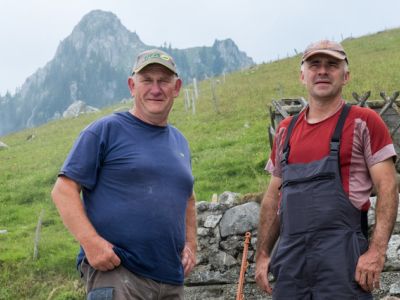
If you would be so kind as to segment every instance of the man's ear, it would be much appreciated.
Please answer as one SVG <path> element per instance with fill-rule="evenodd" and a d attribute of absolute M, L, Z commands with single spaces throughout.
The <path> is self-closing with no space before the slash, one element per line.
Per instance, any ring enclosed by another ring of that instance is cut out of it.
<path fill-rule="evenodd" d="M 304 77 L 304 72 L 302 71 L 300 71 L 300 74 L 299 79 L 301 83 L 305 85 L 306 83 Z"/>
<path fill-rule="evenodd" d="M 179 94 L 180 90 L 182 86 L 182 80 L 179 78 L 177 78 L 175 82 L 174 97 L 177 97 Z"/>
<path fill-rule="evenodd" d="M 131 96 L 134 97 L 134 93 L 135 83 L 133 78 L 132 76 L 128 78 L 128 87 L 130 91 Z"/>
<path fill-rule="evenodd" d="M 351 72 L 347 71 L 344 73 L 343 84 L 344 85 L 345 85 L 349 82 L 350 78 L 350 73 Z"/>

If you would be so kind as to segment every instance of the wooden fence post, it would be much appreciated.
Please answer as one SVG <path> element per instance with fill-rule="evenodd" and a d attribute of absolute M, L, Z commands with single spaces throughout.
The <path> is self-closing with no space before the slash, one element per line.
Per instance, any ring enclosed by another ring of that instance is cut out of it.
<path fill-rule="evenodd" d="M 42 221 L 44 214 L 44 209 L 42 209 L 39 216 L 38 221 L 36 228 L 34 244 L 34 247 L 33 260 L 37 260 L 39 252 L 38 247 L 39 247 L 40 235 L 42 223 Z"/>
<path fill-rule="evenodd" d="M 192 89 L 191 97 L 192 103 L 192 112 L 194 116 L 196 113 L 196 102 L 195 93 Z"/>
<path fill-rule="evenodd" d="M 190 104 L 189 93 L 188 89 L 184 89 L 184 103 L 185 111 L 187 112 L 190 107 Z"/>
<path fill-rule="evenodd" d="M 219 114 L 218 99 L 216 95 L 215 86 L 216 84 L 214 78 L 211 78 L 211 83 L 212 99 L 213 103 L 215 112 Z"/>
<path fill-rule="evenodd" d="M 197 87 L 197 82 L 196 78 L 193 78 L 193 83 L 194 93 L 196 100 L 197 100 L 199 96 L 198 85 Z"/>

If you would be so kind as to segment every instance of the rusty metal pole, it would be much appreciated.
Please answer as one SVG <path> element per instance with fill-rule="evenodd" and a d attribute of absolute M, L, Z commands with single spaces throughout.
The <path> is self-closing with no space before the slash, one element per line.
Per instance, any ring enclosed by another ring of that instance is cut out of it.
<path fill-rule="evenodd" d="M 246 270 L 248 266 L 247 256 L 248 254 L 248 249 L 250 241 L 251 234 L 250 232 L 246 232 L 245 237 L 243 253 L 239 279 L 237 292 L 236 299 L 237 300 L 244 300 L 244 295 L 243 293 L 245 276 Z"/>

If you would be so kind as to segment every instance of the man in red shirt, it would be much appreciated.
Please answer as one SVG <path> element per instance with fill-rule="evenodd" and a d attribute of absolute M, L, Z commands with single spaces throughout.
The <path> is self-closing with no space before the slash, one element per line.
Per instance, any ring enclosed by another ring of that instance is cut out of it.
<path fill-rule="evenodd" d="M 290 117 L 281 122 L 276 135 L 272 152 L 266 168 L 271 174 L 271 180 L 263 200 L 261 208 L 256 260 L 256 280 L 261 289 L 272 295 L 274 299 L 372 299 L 371 291 L 379 286 L 380 274 L 383 268 L 387 246 L 397 216 L 398 198 L 395 169 L 393 160 L 396 156 L 391 138 L 387 128 L 379 116 L 371 109 L 347 105 L 342 97 L 342 88 L 349 81 L 348 58 L 342 46 L 335 42 L 324 40 L 310 45 L 305 51 L 301 63 L 301 80 L 308 90 L 308 105 L 297 117 Z M 370 208 L 369 196 L 373 186 L 377 189 L 376 224 L 369 244 L 362 232 L 361 215 Z M 277 279 L 273 291 L 267 276 L 268 271 Z M 273 255 L 271 251 L 279 235 L 280 237 Z"/>

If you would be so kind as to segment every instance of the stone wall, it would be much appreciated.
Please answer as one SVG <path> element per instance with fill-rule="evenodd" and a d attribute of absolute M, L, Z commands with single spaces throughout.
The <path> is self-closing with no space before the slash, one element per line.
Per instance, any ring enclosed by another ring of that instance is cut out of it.
<path fill-rule="evenodd" d="M 248 253 L 248 266 L 245 278 L 244 294 L 246 300 L 257 299 L 272 299 L 259 290 L 255 283 L 254 277 L 255 269 L 255 252 L 257 237 L 257 226 L 259 218 L 260 202 L 260 195 L 255 195 L 244 200 L 239 194 L 226 192 L 219 196 L 218 203 L 197 202 L 198 226 L 198 247 L 197 266 L 185 281 L 185 299 L 191 300 L 200 299 L 235 299 L 240 271 L 245 234 L 248 230 L 252 235 Z M 400 297 L 400 213 L 399 211 L 394 232 L 390 240 L 384 271 L 381 277 L 381 289 L 374 293 L 374 299 L 389 299 L 389 296 Z M 375 209 L 375 198 L 371 198 L 372 205 L 369 214 L 369 224 L 373 226 Z"/>

